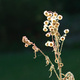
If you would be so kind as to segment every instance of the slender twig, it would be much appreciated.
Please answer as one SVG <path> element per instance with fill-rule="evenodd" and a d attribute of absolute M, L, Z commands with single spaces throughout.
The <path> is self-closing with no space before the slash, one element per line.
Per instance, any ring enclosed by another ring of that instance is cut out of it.
<path fill-rule="evenodd" d="M 61 43 L 61 47 L 60 52 L 61 53 L 64 41 Z"/>

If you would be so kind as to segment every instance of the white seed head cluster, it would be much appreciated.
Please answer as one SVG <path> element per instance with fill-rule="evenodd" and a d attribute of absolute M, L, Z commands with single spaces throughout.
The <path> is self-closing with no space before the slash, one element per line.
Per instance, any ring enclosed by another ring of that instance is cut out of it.
<path fill-rule="evenodd" d="M 57 12 L 52 12 L 52 11 L 44 11 L 44 15 L 47 17 L 47 20 L 46 21 L 44 21 L 44 26 L 43 26 L 43 30 L 44 32 L 49 32 L 45 34 L 46 37 L 50 37 L 50 36 L 58 36 L 59 40 L 64 41 L 67 33 L 69 33 L 69 29 L 66 29 L 64 30 L 64 35 L 62 37 L 58 31 L 60 25 L 59 20 L 62 20 L 63 19 L 63 16 L 61 15 L 60 14 L 58 15 L 58 13 Z M 49 46 L 52 47 L 51 45 L 53 45 L 53 43 L 50 43 L 50 42 L 45 43 L 45 46 Z M 52 44 L 50 45 L 50 44 Z"/>
<path fill-rule="evenodd" d="M 44 21 L 44 25 L 43 30 L 45 32 L 47 32 L 49 28 L 49 31 L 52 30 L 50 28 L 58 28 L 60 24 L 60 23 L 57 21 L 62 20 L 63 16 L 62 18 L 62 15 L 58 15 L 58 13 L 49 11 L 44 11 L 44 15 L 48 18 L 46 19 L 48 20 Z M 46 27 L 48 29 L 45 29 L 45 25 Z M 53 30 L 52 32 L 54 32 Z"/>
<path fill-rule="evenodd" d="M 44 11 L 44 15 L 48 18 L 46 19 L 48 20 L 44 21 L 43 31 L 45 32 L 49 31 L 49 33 L 45 35 L 47 36 L 45 37 L 50 37 L 51 34 L 52 36 L 56 34 L 57 32 L 58 34 L 58 30 L 60 23 L 57 21 L 62 20 L 63 16 L 62 15 L 58 15 L 58 13 L 50 11 Z"/>

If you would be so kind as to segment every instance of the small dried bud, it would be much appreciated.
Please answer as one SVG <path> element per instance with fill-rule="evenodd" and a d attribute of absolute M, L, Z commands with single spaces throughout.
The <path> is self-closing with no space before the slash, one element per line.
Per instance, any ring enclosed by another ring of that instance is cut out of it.
<path fill-rule="evenodd" d="M 54 26 L 50 25 L 48 27 L 49 29 L 53 27 Z"/>
<path fill-rule="evenodd" d="M 25 47 L 28 47 L 28 45 L 29 44 L 25 43 Z"/>
<path fill-rule="evenodd" d="M 54 12 L 53 11 L 53 16 L 57 17 L 58 15 L 58 13 Z"/>
<path fill-rule="evenodd" d="M 51 25 L 54 26 L 57 24 L 54 22 L 52 22 Z"/>
<path fill-rule="evenodd" d="M 54 32 L 50 32 L 52 36 L 56 34 Z"/>
<path fill-rule="evenodd" d="M 49 26 L 45 25 L 42 27 L 46 28 Z"/>
<path fill-rule="evenodd" d="M 57 19 L 58 17 L 58 20 L 62 20 L 63 16 L 62 15 L 58 15 Z"/>
<path fill-rule="evenodd" d="M 44 11 L 44 15 L 47 16 L 48 16 L 49 13 L 46 11 Z"/>
<path fill-rule="evenodd" d="M 54 33 L 58 32 L 58 29 L 56 28 L 54 28 Z"/>
<path fill-rule="evenodd" d="M 49 44 L 48 41 L 47 43 L 46 41 L 45 46 L 47 46 L 48 48 Z"/>
<path fill-rule="evenodd" d="M 59 38 L 61 39 L 59 40 L 64 41 L 65 39 L 65 37 L 63 36 Z"/>
<path fill-rule="evenodd" d="M 56 20 L 56 17 L 54 16 L 52 16 L 51 20 Z"/>
<path fill-rule="evenodd" d="M 48 60 L 49 62 L 49 57 L 47 56 L 45 56 L 45 60 Z"/>
<path fill-rule="evenodd" d="M 66 37 L 68 35 L 65 34 L 62 36 Z"/>
<path fill-rule="evenodd" d="M 49 23 L 48 19 L 47 21 L 44 21 L 44 25 L 48 25 Z"/>
<path fill-rule="evenodd" d="M 60 26 L 56 25 L 55 24 L 54 28 L 58 28 Z"/>
<path fill-rule="evenodd" d="M 60 34 L 58 32 L 54 34 L 57 36 Z"/>
<path fill-rule="evenodd" d="M 69 29 L 65 29 L 64 32 L 65 34 L 69 33 Z"/>
<path fill-rule="evenodd" d="M 55 25 L 58 26 L 61 24 L 58 22 L 57 21 Z"/>
<path fill-rule="evenodd" d="M 50 31 L 53 32 L 54 30 L 54 28 L 50 28 Z"/>
<path fill-rule="evenodd" d="M 53 42 L 50 42 L 49 45 L 51 47 L 53 47 L 54 43 L 53 45 Z"/>
<path fill-rule="evenodd" d="M 49 17 L 48 15 L 47 20 L 49 20 L 50 22 L 51 18 L 50 15 Z"/>
<path fill-rule="evenodd" d="M 44 32 L 47 32 L 48 30 L 45 26 L 43 29 Z"/>
<path fill-rule="evenodd" d="M 52 13 L 49 13 L 48 16 L 52 16 Z"/>
<path fill-rule="evenodd" d="M 26 40 L 27 40 L 29 39 L 25 36 L 22 37 L 22 41 L 24 44 Z"/>
<path fill-rule="evenodd" d="M 56 19 L 52 19 L 52 23 L 55 23 L 56 21 Z"/>
<path fill-rule="evenodd" d="M 46 33 L 46 37 L 50 37 L 50 33 Z"/>

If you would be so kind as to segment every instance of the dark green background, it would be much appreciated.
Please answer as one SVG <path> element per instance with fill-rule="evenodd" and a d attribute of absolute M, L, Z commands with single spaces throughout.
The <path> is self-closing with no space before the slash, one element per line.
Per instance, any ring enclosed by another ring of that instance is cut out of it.
<path fill-rule="evenodd" d="M 63 15 L 63 20 L 59 22 L 61 23 L 59 30 L 60 33 L 63 34 L 63 30 L 66 28 L 70 29 L 70 32 L 66 38 L 65 42 L 64 43 L 64 47 L 62 53 L 62 60 L 64 64 L 63 71 L 64 74 L 69 71 L 71 71 L 75 76 L 76 80 L 80 80 L 80 40 L 80 1 L 78 0 L 72 1 L 74 0 L 0 0 L 0 80 L 57 80 L 55 75 L 53 71 L 53 75 L 50 79 L 48 78 L 49 74 L 49 66 L 47 67 L 45 67 L 45 60 L 43 56 L 38 52 L 38 58 L 34 60 L 33 58 L 34 54 L 32 48 L 31 50 L 31 45 L 29 48 L 25 48 L 23 43 L 21 42 L 22 36 L 26 35 L 29 39 L 35 43 L 41 50 L 45 52 L 45 54 L 49 55 L 53 63 L 54 63 L 54 55 L 51 51 L 53 50 L 44 46 L 44 45 L 47 40 L 50 40 L 50 38 L 46 38 L 45 35 L 45 34 L 42 30 L 43 26 L 43 22 L 47 19 L 46 18 L 43 14 L 44 11 L 46 10 L 51 11 L 55 11 L 59 14 Z"/>

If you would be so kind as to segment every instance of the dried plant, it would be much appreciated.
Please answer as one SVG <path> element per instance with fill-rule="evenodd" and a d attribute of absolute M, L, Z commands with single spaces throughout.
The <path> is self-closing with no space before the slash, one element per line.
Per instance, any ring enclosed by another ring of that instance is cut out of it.
<path fill-rule="evenodd" d="M 44 21 L 43 31 L 48 33 L 45 34 L 46 37 L 50 37 L 51 35 L 52 40 L 51 41 L 47 41 L 45 44 L 45 46 L 50 47 L 51 47 L 54 52 L 55 58 L 55 62 L 58 66 L 58 70 L 59 72 L 58 74 L 54 66 L 54 65 L 51 61 L 49 57 L 42 52 L 35 44 L 35 43 L 32 42 L 25 36 L 22 37 L 22 42 L 25 43 L 25 47 L 29 47 L 27 46 L 32 45 L 32 49 L 34 50 L 35 55 L 34 60 L 37 56 L 36 55 L 36 52 L 40 51 L 45 58 L 46 62 L 46 66 L 48 66 L 50 63 L 50 70 L 49 68 L 50 74 L 49 79 L 52 75 L 52 71 L 54 71 L 58 79 L 59 80 L 75 80 L 74 75 L 70 72 L 68 72 L 65 74 L 62 73 L 62 68 L 64 65 L 62 62 L 61 57 L 61 53 L 64 41 L 67 35 L 68 32 L 69 34 L 69 29 L 65 29 L 64 32 L 65 33 L 61 36 L 58 30 L 60 25 L 59 20 L 62 20 L 63 16 L 62 15 L 58 15 L 58 13 L 50 11 L 44 11 L 44 15 L 48 18 L 46 19 L 48 20 Z"/>

